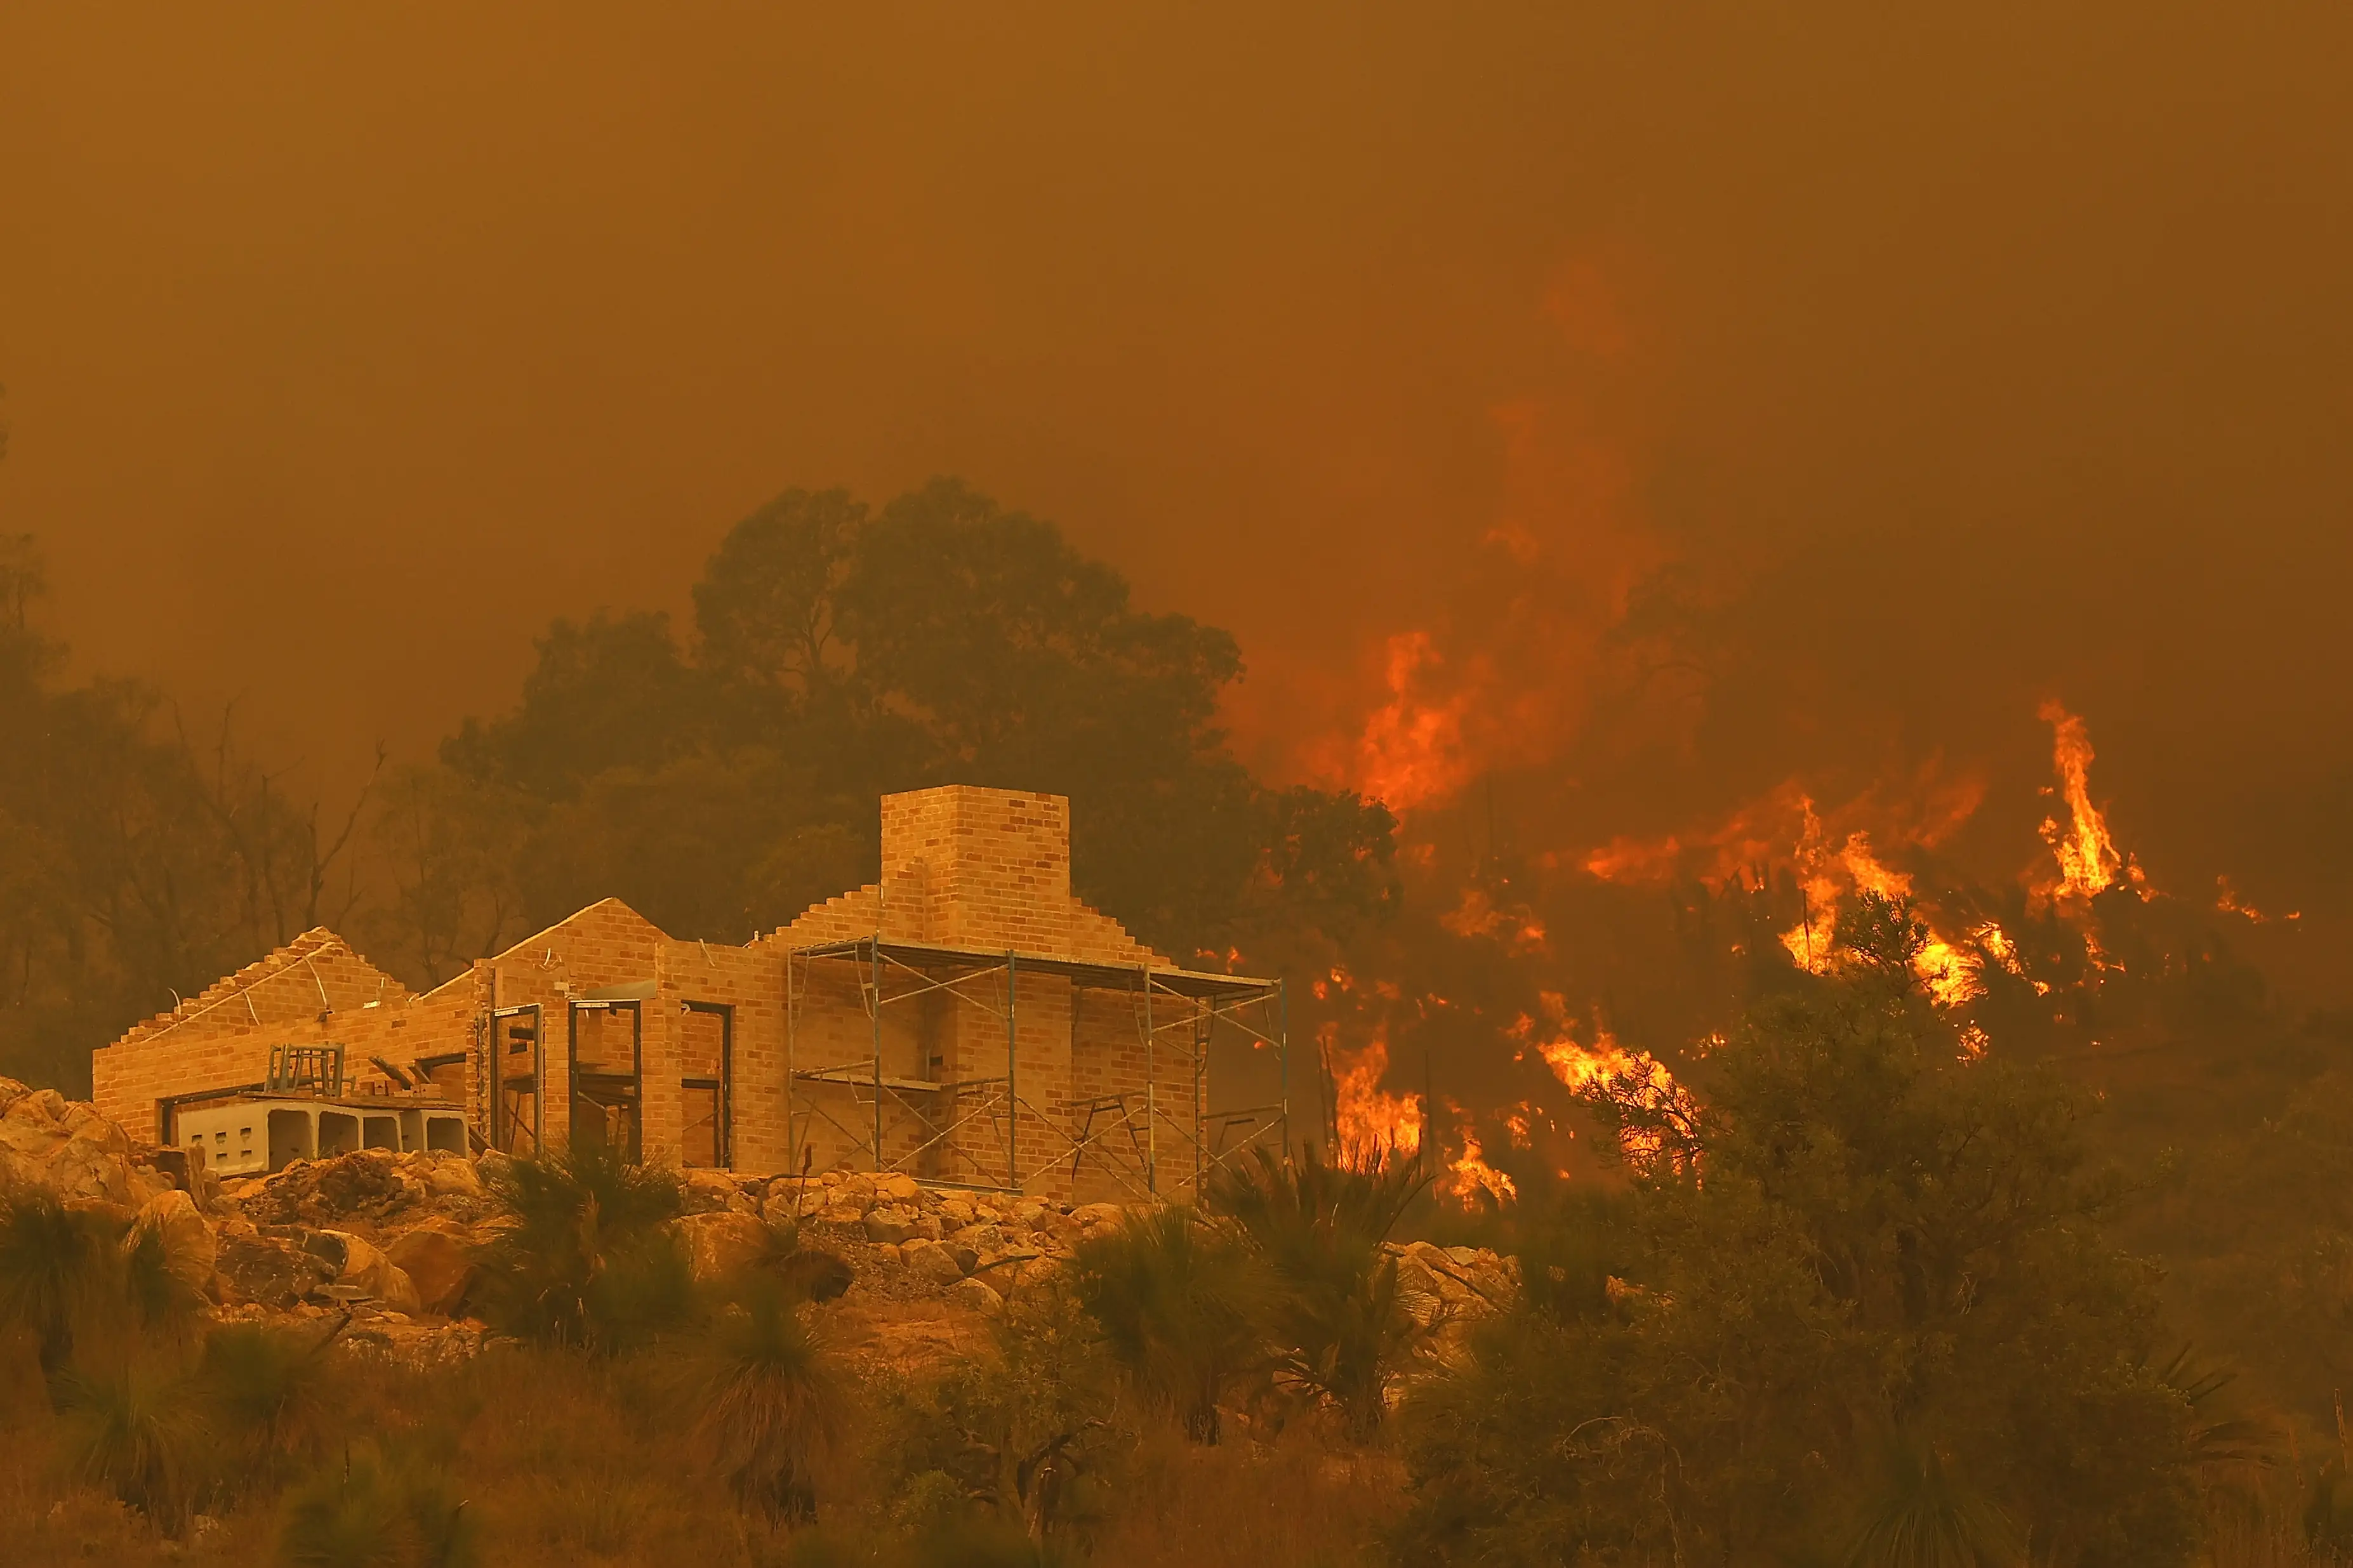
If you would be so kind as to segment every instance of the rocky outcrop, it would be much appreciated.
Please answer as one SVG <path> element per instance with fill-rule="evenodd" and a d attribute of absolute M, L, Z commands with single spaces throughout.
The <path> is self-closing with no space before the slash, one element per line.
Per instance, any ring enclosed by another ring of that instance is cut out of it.
<path fill-rule="evenodd" d="M 463 1317 L 480 1248 L 505 1224 L 486 1185 L 505 1157 L 363 1151 L 291 1165 L 270 1175 L 215 1182 L 176 1152 L 146 1149 L 87 1107 L 0 1079 L 0 1184 L 39 1183 L 72 1202 L 105 1205 L 132 1219 L 127 1246 L 153 1232 L 172 1268 L 203 1289 L 227 1316 L 332 1317 L 349 1343 L 415 1361 L 472 1353 L 482 1327 Z M 697 1279 L 713 1280 L 761 1261 L 779 1264 L 790 1231 L 799 1241 L 801 1283 L 820 1301 L 844 1294 L 885 1302 L 940 1302 L 979 1315 L 1000 1310 L 1008 1296 L 1050 1279 L 1081 1243 L 1124 1222 L 1133 1209 L 1106 1202 L 1073 1206 L 1027 1196 L 933 1189 L 902 1173 L 827 1173 L 801 1179 L 696 1170 L 684 1173 L 685 1213 L 674 1223 Z M 1492 1253 L 1418 1242 L 1394 1247 L 1403 1301 L 1441 1357 L 1457 1352 L 1473 1323 L 1507 1307 L 1517 1294 L 1516 1264 Z"/>
<path fill-rule="evenodd" d="M 136 1210 L 176 1184 L 158 1165 L 156 1150 L 132 1142 L 120 1126 L 101 1117 L 87 1103 L 67 1101 L 54 1089 L 32 1089 L 16 1080 L 0 1079 L 0 1184 L 35 1184 L 48 1187 L 63 1199 L 107 1203 Z"/>

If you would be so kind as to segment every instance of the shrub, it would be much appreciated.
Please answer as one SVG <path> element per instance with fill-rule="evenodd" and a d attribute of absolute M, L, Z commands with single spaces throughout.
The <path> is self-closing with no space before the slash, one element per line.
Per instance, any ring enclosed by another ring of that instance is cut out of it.
<path fill-rule="evenodd" d="M 344 1382 L 326 1352 L 342 1331 L 342 1322 L 323 1334 L 246 1321 L 216 1327 L 206 1338 L 195 1374 L 196 1390 L 220 1440 L 219 1460 L 228 1472 L 231 1492 L 280 1476 L 290 1464 L 313 1458 L 325 1450 Z"/>
<path fill-rule="evenodd" d="M 770 1520 L 805 1520 L 815 1513 L 815 1471 L 848 1428 L 848 1384 L 834 1358 L 810 1331 L 793 1289 L 776 1278 L 754 1278 L 715 1314 L 701 1342 L 689 1352 L 687 1363 L 695 1416 L 693 1430 L 724 1472 L 740 1507 L 756 1510 Z"/>
<path fill-rule="evenodd" d="M 1232 1220 L 1275 1281 L 1264 1308 L 1265 1328 L 1276 1348 L 1278 1373 L 1294 1390 L 1338 1407 L 1354 1434 L 1366 1436 L 1381 1423 L 1388 1384 L 1420 1336 L 1400 1297 L 1396 1261 L 1384 1246 L 1403 1215 L 1430 1180 L 1422 1163 L 1377 1146 L 1346 1152 L 1327 1163 L 1311 1142 L 1294 1162 L 1262 1148 L 1213 1174 L 1205 1193 L 1208 1208 Z"/>
<path fill-rule="evenodd" d="M 282 1506 L 276 1557 L 280 1568 L 468 1568 L 478 1560 L 472 1523 L 448 1475 L 438 1468 L 416 1461 L 396 1463 L 371 1448 L 358 1447 L 288 1495 Z"/>
<path fill-rule="evenodd" d="M 1175 1412 L 1189 1437 L 1201 1443 L 1216 1443 L 1219 1431 L 1219 1404 L 1228 1388 L 1263 1361 L 1258 1318 L 1266 1300 L 1259 1271 L 1232 1234 L 1180 1207 L 1131 1215 L 1119 1228 L 1080 1244 L 1071 1268 L 1079 1300 L 1101 1326 L 1108 1350 L 1148 1399 Z"/>
<path fill-rule="evenodd" d="M 598 1144 L 512 1162 L 491 1175 L 488 1185 L 514 1222 L 481 1250 L 480 1305 L 488 1320 L 519 1338 L 610 1353 L 640 1346 L 688 1320 L 693 1303 L 691 1273 L 683 1247 L 665 1225 L 681 1210 L 683 1186 L 674 1172 L 630 1163 L 624 1150 Z"/>
<path fill-rule="evenodd" d="M 195 1496 L 209 1435 L 186 1377 L 150 1363 L 133 1361 L 101 1374 L 69 1368 L 57 1379 L 61 1447 L 68 1472 L 84 1483 L 97 1486 L 147 1515 L 164 1533 L 175 1535 L 184 1528 Z"/>
<path fill-rule="evenodd" d="M 43 1374 L 54 1379 L 72 1360 L 78 1325 L 109 1307 L 116 1292 L 120 1224 L 95 1211 L 69 1208 L 47 1189 L 26 1186 L 0 1192 L 0 1326 L 21 1328 L 34 1338 Z"/>
<path fill-rule="evenodd" d="M 957 1496 L 1035 1542 L 1087 1526 L 1100 1510 L 1103 1485 L 1119 1468 L 1134 1437 L 1120 1418 L 1117 1381 L 1097 1326 L 1060 1288 L 1011 1297 L 995 1326 L 991 1353 L 953 1363 L 931 1379 L 886 1390 L 881 1461 L 896 1479 L 900 1506 L 934 1521 L 955 1516 L 940 1504 Z"/>

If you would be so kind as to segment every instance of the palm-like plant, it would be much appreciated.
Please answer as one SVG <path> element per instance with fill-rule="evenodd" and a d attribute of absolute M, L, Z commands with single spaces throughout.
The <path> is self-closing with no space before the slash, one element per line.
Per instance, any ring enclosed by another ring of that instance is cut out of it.
<path fill-rule="evenodd" d="M 202 1273 L 196 1259 L 176 1255 L 160 1226 L 143 1226 L 133 1229 L 123 1241 L 121 1264 L 126 1306 L 138 1328 L 152 1338 L 184 1342 L 194 1334 L 206 1301 Z"/>
<path fill-rule="evenodd" d="M 2021 1559 L 2021 1548 L 2007 1516 L 1953 1476 L 1934 1444 L 1901 1441 L 1890 1447 L 1878 1489 L 1865 1500 L 1862 1517 L 1842 1559 L 1843 1568 L 2009 1568 Z"/>
<path fill-rule="evenodd" d="M 283 1506 L 275 1561 L 283 1568 L 466 1568 L 478 1560 L 471 1521 L 445 1472 L 427 1465 L 391 1463 L 369 1449 L 352 1450 L 289 1495 Z"/>
<path fill-rule="evenodd" d="M 744 1263 L 742 1272 L 746 1282 L 774 1281 L 795 1300 L 811 1301 L 835 1300 L 846 1292 L 855 1275 L 845 1258 L 828 1249 L 805 1246 L 797 1223 L 788 1221 L 763 1226 L 763 1240 L 757 1251 Z"/>
<path fill-rule="evenodd" d="M 1208 1207 L 1233 1222 L 1277 1281 L 1266 1315 L 1284 1381 L 1340 1408 L 1353 1432 L 1367 1435 L 1380 1424 L 1388 1379 L 1420 1331 L 1401 1300 L 1396 1259 L 1383 1247 L 1405 1213 L 1430 1179 L 1422 1163 L 1378 1146 L 1345 1152 L 1328 1163 L 1310 1143 L 1294 1162 L 1262 1148 L 1213 1175 L 1205 1192 Z"/>
<path fill-rule="evenodd" d="M 55 1380 L 73 1359 L 77 1324 L 108 1303 L 114 1291 L 121 1225 L 96 1212 L 68 1208 L 54 1193 L 36 1186 L 0 1192 L 0 1324 L 26 1331 L 34 1337 L 43 1375 Z"/>
<path fill-rule="evenodd" d="M 195 1498 L 208 1431 L 186 1378 L 135 1361 L 104 1374 L 73 1369 L 61 1372 L 54 1384 L 62 1426 L 62 1449 L 69 1472 L 147 1514 L 166 1534 L 178 1534 Z"/>
<path fill-rule="evenodd" d="M 593 1145 L 514 1161 L 488 1182 L 512 1222 L 481 1251 L 483 1308 L 490 1320 L 522 1338 L 611 1352 L 640 1343 L 685 1321 L 692 1302 L 689 1261 L 676 1237 L 663 1228 L 682 1208 L 682 1184 L 673 1172 L 630 1163 L 621 1148 Z"/>
<path fill-rule="evenodd" d="M 702 1341 L 687 1357 L 697 1434 L 724 1470 L 740 1506 L 759 1510 L 770 1520 L 805 1520 L 814 1513 L 817 1470 L 848 1428 L 849 1404 L 849 1385 L 837 1360 L 804 1321 L 798 1293 L 784 1279 L 754 1276 L 738 1290 L 737 1299 L 714 1315 Z"/>
<path fill-rule="evenodd" d="M 292 1462 L 316 1456 L 327 1445 L 339 1399 L 341 1379 L 326 1353 L 349 1317 L 322 1337 L 255 1323 L 236 1323 L 216 1328 L 206 1339 L 195 1375 L 197 1390 L 224 1445 L 220 1458 L 235 1477 L 249 1479 L 271 1477 Z"/>
<path fill-rule="evenodd" d="M 1219 1440 L 1219 1402 L 1234 1382 L 1261 1363 L 1264 1354 L 1257 1319 L 1266 1299 L 1260 1272 L 1230 1230 L 1178 1206 L 1132 1215 L 1119 1228 L 1080 1244 L 1072 1263 L 1079 1301 L 1102 1327 L 1110 1352 L 1146 1396 L 1176 1411 L 1188 1436 L 1206 1445 Z"/>

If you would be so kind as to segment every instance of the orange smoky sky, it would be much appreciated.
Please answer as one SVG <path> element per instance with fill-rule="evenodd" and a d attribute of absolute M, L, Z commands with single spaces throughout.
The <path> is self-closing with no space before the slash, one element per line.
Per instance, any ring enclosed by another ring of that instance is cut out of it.
<path fill-rule="evenodd" d="M 2095 728 L 2105 781 L 2134 780 L 2140 836 L 2234 868 L 2253 898 L 2353 879 L 2353 707 L 2344 604 L 2353 554 L 2353 12 L 2195 6 L 606 5 L 0 6 L 1 529 L 39 534 L 79 668 L 153 679 L 197 712 L 236 697 L 268 746 L 348 781 L 380 737 L 414 757 L 465 714 L 509 702 L 546 620 L 606 605 L 681 608 L 702 559 L 732 521 L 785 486 L 847 484 L 874 500 L 943 472 L 1050 518 L 1130 575 L 1143 599 L 1233 628 L 1252 668 L 1233 717 L 1254 761 L 1303 776 L 1357 768 L 1404 656 L 1407 726 L 1472 690 L 1462 765 L 1540 769 L 1608 714 L 1591 668 L 1663 581 L 1699 580 L 1725 647 L 1704 717 L 1659 721 L 1697 796 L 1768 788 L 1799 751 L 2048 757 L 2037 702 L 2059 693 Z"/>

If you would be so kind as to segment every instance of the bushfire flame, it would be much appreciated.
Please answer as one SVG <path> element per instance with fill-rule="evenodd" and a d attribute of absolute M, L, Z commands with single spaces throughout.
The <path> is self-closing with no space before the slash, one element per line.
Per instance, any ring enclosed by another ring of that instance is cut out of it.
<path fill-rule="evenodd" d="M 1336 1047 L 1337 1026 L 1327 1024 L 1319 1031 L 1332 1073 L 1336 1131 L 1343 1145 L 1357 1147 L 1388 1146 L 1404 1154 L 1418 1152 L 1423 1142 L 1424 1108 L 1413 1098 L 1390 1094 L 1381 1085 L 1388 1068 L 1388 1047 L 1385 1031 L 1377 1027 L 1365 1046 L 1353 1053 L 1342 1053 Z"/>
<path fill-rule="evenodd" d="M 1477 1206 L 1477 1194 L 1483 1192 L 1499 1205 L 1517 1196 L 1516 1185 L 1509 1175 L 1484 1162 L 1482 1146 L 1474 1131 L 1466 1123 L 1460 1131 L 1463 1152 L 1451 1166 L 1442 1186 L 1467 1209 Z"/>
<path fill-rule="evenodd" d="M 2103 816 L 2089 795 L 2088 771 L 2094 755 L 2084 721 L 2054 700 L 2042 703 L 2038 717 L 2054 727 L 2053 760 L 2069 817 L 2063 826 L 2056 817 L 2046 817 L 2041 830 L 2057 859 L 2060 879 L 2056 891 L 2063 897 L 2089 900 L 2124 879 L 2138 884 L 2142 879 L 2137 868 L 2118 850 Z"/>

